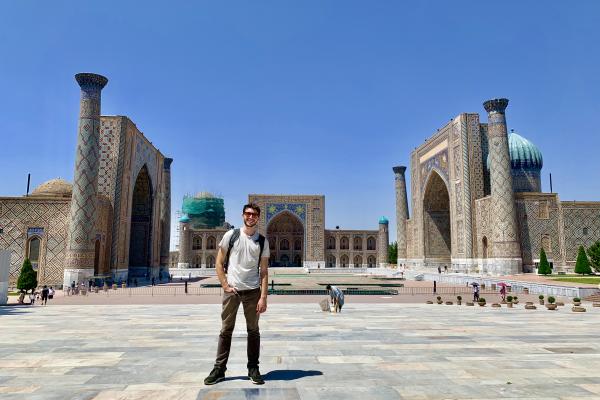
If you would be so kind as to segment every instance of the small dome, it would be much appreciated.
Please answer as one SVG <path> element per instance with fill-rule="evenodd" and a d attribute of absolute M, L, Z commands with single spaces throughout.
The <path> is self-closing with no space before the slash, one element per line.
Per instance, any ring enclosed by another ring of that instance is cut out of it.
<path fill-rule="evenodd" d="M 508 136 L 508 142 L 512 169 L 534 169 L 541 170 L 543 166 L 543 161 L 542 154 L 538 148 L 531 142 L 513 131 Z M 487 169 L 490 170 L 490 156 L 488 153 L 487 164 Z"/>
<path fill-rule="evenodd" d="M 379 220 L 379 224 L 388 224 L 389 222 L 387 218 L 385 216 L 381 216 Z"/>
<path fill-rule="evenodd" d="M 58 178 L 57 179 L 53 179 L 41 184 L 37 188 L 33 190 L 31 196 L 37 196 L 60 197 L 72 197 L 72 185 L 68 182 L 62 179 Z"/>
<path fill-rule="evenodd" d="M 179 220 L 179 222 L 184 223 L 186 223 L 190 221 L 190 218 L 186 215 L 184 214 Z"/>

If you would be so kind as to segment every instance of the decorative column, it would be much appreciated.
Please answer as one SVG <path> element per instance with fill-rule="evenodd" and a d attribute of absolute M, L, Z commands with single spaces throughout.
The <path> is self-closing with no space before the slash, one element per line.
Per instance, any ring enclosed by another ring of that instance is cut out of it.
<path fill-rule="evenodd" d="M 397 166 L 393 168 L 395 176 L 396 206 L 397 232 L 397 245 L 398 251 L 397 266 L 400 267 L 406 264 L 407 249 L 406 221 L 409 217 L 406 184 L 405 176 L 406 166 Z"/>
<path fill-rule="evenodd" d="M 178 268 L 189 268 L 190 264 L 190 234 L 189 219 L 186 215 L 180 219 L 179 251 L 179 257 Z"/>
<path fill-rule="evenodd" d="M 522 271 L 522 259 L 518 233 L 517 217 L 513 187 L 505 112 L 509 100 L 503 98 L 486 101 L 483 105 L 488 114 L 488 134 L 490 161 L 491 200 L 492 220 L 492 252 L 493 262 L 488 266 L 489 272 L 497 274 L 514 274 Z"/>
<path fill-rule="evenodd" d="M 66 288 L 75 280 L 76 284 L 88 280 L 94 273 L 94 266 L 97 213 L 97 188 L 99 157 L 100 114 L 101 106 L 101 91 L 108 82 L 107 78 L 98 74 L 86 73 L 79 73 L 74 76 L 81 89 L 80 111 L 78 129 L 78 135 L 72 196 L 70 207 L 69 227 L 63 283 Z"/>
<path fill-rule="evenodd" d="M 165 158 L 163 164 L 163 172 L 164 190 L 163 195 L 164 203 L 162 209 L 161 226 L 162 224 L 160 256 L 160 266 L 168 269 L 169 263 L 170 242 L 171 220 L 171 165 L 174 159 L 170 158 Z"/>
<path fill-rule="evenodd" d="M 383 268 L 387 268 L 389 265 L 388 259 L 389 239 L 389 231 L 388 227 L 389 223 L 388 219 L 386 217 L 382 216 L 379 221 L 378 244 L 378 261 L 379 267 Z"/>

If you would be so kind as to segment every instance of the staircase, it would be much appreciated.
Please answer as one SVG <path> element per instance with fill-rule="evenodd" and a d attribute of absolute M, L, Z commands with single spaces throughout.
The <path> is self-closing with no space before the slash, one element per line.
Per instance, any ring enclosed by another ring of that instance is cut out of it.
<path fill-rule="evenodd" d="M 600 302 L 600 293 L 596 293 L 581 299 L 585 301 L 596 302 Z"/>

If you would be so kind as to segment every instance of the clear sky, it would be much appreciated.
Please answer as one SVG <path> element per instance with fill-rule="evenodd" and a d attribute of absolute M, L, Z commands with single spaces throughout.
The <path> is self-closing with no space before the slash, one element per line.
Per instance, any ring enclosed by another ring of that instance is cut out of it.
<path fill-rule="evenodd" d="M 110 78 L 103 92 L 102 114 L 128 116 L 165 155 L 174 158 L 172 181 L 173 212 L 180 208 L 183 194 L 209 190 L 225 197 L 227 219 L 237 227 L 241 208 L 250 193 L 326 195 L 326 228 L 375 229 L 380 215 L 390 218 L 391 240 L 395 239 L 395 205 L 393 165 L 407 165 L 411 151 L 460 112 L 478 112 L 486 122 L 482 102 L 493 97 L 508 97 L 507 124 L 538 146 L 544 155 L 543 188 L 549 190 L 548 173 L 552 173 L 555 189 L 563 200 L 600 200 L 599 164 L 600 132 L 595 119 L 600 115 L 600 2 L 596 1 L 351 1 L 143 1 L 1 1 L 0 5 L 0 196 L 24 195 L 28 171 L 32 174 L 32 187 L 57 176 L 72 181 L 80 91 L 73 77 L 76 72 L 97 72 Z"/>

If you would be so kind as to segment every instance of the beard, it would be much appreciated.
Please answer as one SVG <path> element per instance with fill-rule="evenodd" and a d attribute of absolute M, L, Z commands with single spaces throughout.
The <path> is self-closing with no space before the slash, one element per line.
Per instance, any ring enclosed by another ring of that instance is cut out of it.
<path fill-rule="evenodd" d="M 256 220 L 252 222 L 251 222 L 244 220 L 244 225 L 249 228 L 255 227 L 257 225 L 258 221 L 259 220 Z"/>

